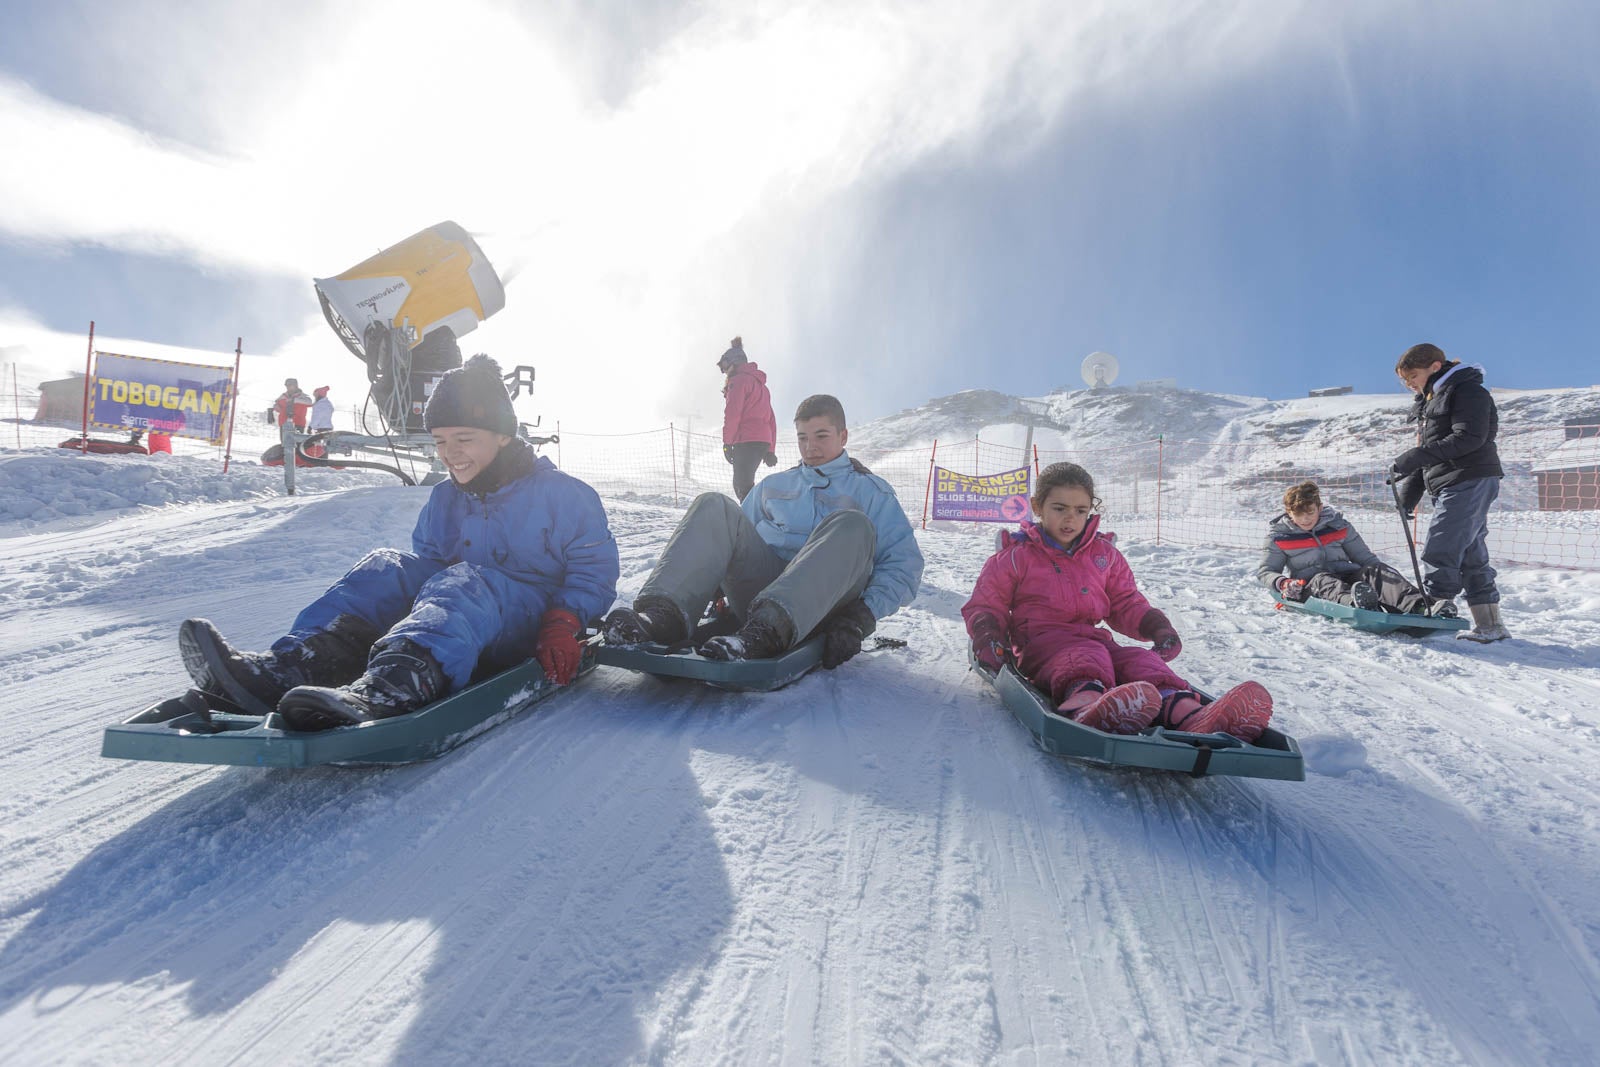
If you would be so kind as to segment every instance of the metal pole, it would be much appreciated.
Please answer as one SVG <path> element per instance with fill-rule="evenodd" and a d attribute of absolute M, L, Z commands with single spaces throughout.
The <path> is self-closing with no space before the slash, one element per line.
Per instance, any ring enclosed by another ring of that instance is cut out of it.
<path fill-rule="evenodd" d="M 16 431 L 18 446 L 19 451 L 22 446 L 20 432 L 20 395 L 17 380 L 17 366 L 14 362 L 12 365 L 13 373 L 13 381 L 14 403 L 16 411 Z"/>
<path fill-rule="evenodd" d="M 1387 479 L 1391 488 L 1397 510 L 1400 516 L 1403 529 L 1412 561 L 1417 582 L 1416 586 L 1419 591 L 1423 591 L 1423 582 L 1411 525 L 1415 518 L 1407 516 L 1400 496 L 1399 479 L 1392 476 Z"/>
<path fill-rule="evenodd" d="M 930 460 L 928 480 L 926 489 L 922 519 L 922 528 L 926 530 L 930 496 L 936 461 L 938 440 L 934 438 Z"/>
<path fill-rule="evenodd" d="M 674 506 L 678 505 L 678 489 L 676 465 L 675 428 L 673 423 L 669 422 L 669 462 L 672 468 Z"/>
<path fill-rule="evenodd" d="M 88 433 L 87 429 L 90 401 L 90 385 L 92 377 L 93 347 L 95 324 L 92 319 L 89 328 L 88 351 L 86 355 L 86 365 L 83 404 L 80 448 L 86 455 L 88 451 Z"/>
<path fill-rule="evenodd" d="M 238 384 L 240 369 L 240 362 L 242 355 L 242 337 L 237 337 L 236 342 L 236 359 L 231 389 L 229 424 L 226 442 L 223 473 L 228 474 L 231 457 L 231 443 L 237 411 L 239 392 Z"/>
<path fill-rule="evenodd" d="M 557 467 L 564 470 L 564 466 L 562 462 L 561 439 L 561 426 L 559 418 L 556 425 Z"/>

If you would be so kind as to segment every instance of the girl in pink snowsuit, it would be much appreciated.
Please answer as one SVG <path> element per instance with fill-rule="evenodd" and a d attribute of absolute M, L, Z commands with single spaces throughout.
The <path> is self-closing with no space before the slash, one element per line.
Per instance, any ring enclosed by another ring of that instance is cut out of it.
<path fill-rule="evenodd" d="M 1092 727 L 1115 733 L 1136 733 L 1154 724 L 1196 733 L 1226 732 L 1250 742 L 1259 736 L 1271 717 L 1272 697 L 1257 682 L 1245 682 L 1206 705 L 1167 664 L 1181 652 L 1181 642 L 1169 619 L 1140 593 L 1128 563 L 1115 545 L 1115 534 L 1100 532 L 1092 477 L 1077 464 L 1057 463 L 1043 469 L 1031 502 L 1036 521 L 1026 522 L 986 564 L 962 613 L 977 659 L 994 672 L 1013 656 L 1021 672 L 1055 701 L 1061 713 Z M 1120 645 L 1101 623 L 1126 636 L 1153 642 L 1153 648 Z"/>

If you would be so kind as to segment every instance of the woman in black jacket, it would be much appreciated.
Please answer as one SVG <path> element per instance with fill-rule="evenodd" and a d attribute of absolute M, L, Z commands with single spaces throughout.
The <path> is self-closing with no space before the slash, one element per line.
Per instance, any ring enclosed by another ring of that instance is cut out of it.
<path fill-rule="evenodd" d="M 1463 592 L 1475 626 L 1457 636 L 1485 643 L 1510 637 L 1501 620 L 1498 593 L 1487 547 L 1487 512 L 1498 494 L 1503 470 L 1494 444 L 1499 422 L 1494 401 L 1483 383 L 1483 370 L 1450 360 L 1433 344 L 1418 344 L 1407 350 L 1395 365 L 1398 377 L 1416 395 L 1410 419 L 1418 423 L 1418 445 L 1401 454 L 1392 465 L 1405 515 L 1410 516 L 1426 490 L 1434 505 L 1421 558 L 1424 568 L 1424 592 L 1431 598 L 1450 599 Z"/>

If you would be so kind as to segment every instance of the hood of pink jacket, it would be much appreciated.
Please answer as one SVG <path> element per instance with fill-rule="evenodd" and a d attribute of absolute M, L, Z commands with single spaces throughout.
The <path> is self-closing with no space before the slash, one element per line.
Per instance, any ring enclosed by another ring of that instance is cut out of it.
<path fill-rule="evenodd" d="M 992 615 L 1009 633 L 1014 646 L 1025 646 L 1029 635 L 1048 629 L 1089 630 L 1103 623 L 1130 638 L 1142 639 L 1138 627 L 1151 605 L 1138 589 L 1131 569 L 1115 544 L 1115 534 L 1099 531 L 1100 516 L 1092 516 L 1077 547 L 1070 553 L 1049 543 L 1038 526 L 1026 520 L 985 565 L 962 613 L 968 624 L 979 615 Z"/>

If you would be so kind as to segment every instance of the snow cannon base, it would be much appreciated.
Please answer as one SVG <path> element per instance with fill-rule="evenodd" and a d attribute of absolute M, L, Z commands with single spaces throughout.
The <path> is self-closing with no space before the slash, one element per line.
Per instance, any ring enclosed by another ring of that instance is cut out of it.
<path fill-rule="evenodd" d="M 1137 735 L 1112 734 L 1086 726 L 1060 714 L 1052 701 L 1029 682 L 1013 665 L 1007 664 L 995 675 L 972 659 L 972 668 L 993 685 L 1012 714 L 1033 736 L 1039 747 L 1048 753 L 1104 765 L 1186 773 L 1194 777 L 1225 776 L 1304 781 L 1305 775 L 1303 759 L 1295 739 L 1269 727 L 1251 744 L 1225 734 L 1196 734 L 1153 727 Z M 1206 703 L 1213 698 L 1196 690 Z"/>
<path fill-rule="evenodd" d="M 630 647 L 616 647 L 599 644 L 596 652 L 599 663 L 664 678 L 681 678 L 699 681 L 717 688 L 744 691 L 772 691 L 792 683 L 820 665 L 822 652 L 822 638 L 813 637 L 777 658 L 728 661 L 715 660 L 702 657 L 689 645 L 646 644 Z"/>
<path fill-rule="evenodd" d="M 263 717 L 244 715 L 220 698 L 192 689 L 182 696 L 155 705 L 104 732 L 101 756 L 110 758 L 213 765 L 298 768 L 326 765 L 404 764 L 434 759 L 481 733 L 501 724 L 562 689 L 547 681 L 537 662 L 529 660 L 410 714 L 321 732 L 302 732 L 286 729 L 283 718 L 275 713 Z M 594 657 L 586 653 L 579 677 L 593 669 Z"/>
<path fill-rule="evenodd" d="M 1427 637 L 1443 631 L 1458 631 L 1468 629 L 1471 623 L 1465 618 L 1439 618 L 1423 615 L 1391 613 L 1380 610 L 1365 610 L 1318 598 L 1310 598 L 1302 604 L 1278 598 L 1276 609 L 1323 617 L 1346 624 L 1359 631 L 1377 634 L 1399 633 L 1416 637 Z"/>

